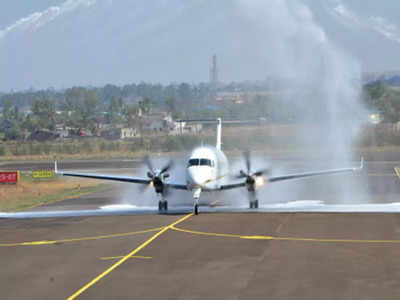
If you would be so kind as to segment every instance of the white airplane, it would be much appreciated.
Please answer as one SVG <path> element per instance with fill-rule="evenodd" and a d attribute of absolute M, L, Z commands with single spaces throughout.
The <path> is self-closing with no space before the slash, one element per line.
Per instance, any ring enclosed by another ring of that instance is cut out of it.
<path fill-rule="evenodd" d="M 55 173 L 65 176 L 69 176 L 134 183 L 153 186 L 156 192 L 160 197 L 158 208 L 160 212 L 166 212 L 168 209 L 168 204 L 166 196 L 169 189 L 174 189 L 191 191 L 193 195 L 193 212 L 197 215 L 199 211 L 199 202 L 201 193 L 211 191 L 222 191 L 230 189 L 241 188 L 246 187 L 248 191 L 249 205 L 250 209 L 257 209 L 259 205 L 256 193 L 257 189 L 264 184 L 265 180 L 269 182 L 274 182 L 312 176 L 337 173 L 352 172 L 362 169 L 363 165 L 363 158 L 360 167 L 324 170 L 305 173 L 290 174 L 281 176 L 263 178 L 268 175 L 268 170 L 264 170 L 252 171 L 249 152 L 245 153 L 246 171 L 241 170 L 236 177 L 236 182 L 229 182 L 230 175 L 228 161 L 221 148 L 221 133 L 222 123 L 221 118 L 216 119 L 217 128 L 216 147 L 204 146 L 196 148 L 192 151 L 188 159 L 186 170 L 186 182 L 182 183 L 174 183 L 169 181 L 170 174 L 168 172 L 172 165 L 172 160 L 161 169 L 154 169 L 150 160 L 146 157 L 145 162 L 150 170 L 147 173 L 147 178 L 143 178 L 127 176 L 96 174 L 90 174 L 58 171 L 57 166 L 57 162 L 55 162 Z"/>

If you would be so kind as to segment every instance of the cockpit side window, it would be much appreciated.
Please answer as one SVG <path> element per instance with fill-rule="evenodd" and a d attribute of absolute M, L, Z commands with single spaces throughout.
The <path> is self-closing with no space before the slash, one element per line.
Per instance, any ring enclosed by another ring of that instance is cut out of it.
<path fill-rule="evenodd" d="M 187 167 L 195 166 L 199 165 L 200 160 L 198 159 L 191 159 L 188 161 L 188 165 Z"/>

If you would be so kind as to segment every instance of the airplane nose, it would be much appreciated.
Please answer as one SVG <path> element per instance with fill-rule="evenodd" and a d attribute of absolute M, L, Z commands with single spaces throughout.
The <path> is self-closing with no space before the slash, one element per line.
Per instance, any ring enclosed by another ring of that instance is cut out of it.
<path fill-rule="evenodd" d="M 203 173 L 198 171 L 201 171 L 194 167 L 188 169 L 188 173 L 189 179 L 193 185 L 201 187 L 202 186 L 205 184 L 208 178 L 205 178 L 208 176 L 203 176 L 207 174 L 201 174 Z"/>

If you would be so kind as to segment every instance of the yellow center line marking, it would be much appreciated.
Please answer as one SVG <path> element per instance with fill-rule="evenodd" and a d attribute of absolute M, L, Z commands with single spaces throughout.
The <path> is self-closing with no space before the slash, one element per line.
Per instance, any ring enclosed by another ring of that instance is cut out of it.
<path fill-rule="evenodd" d="M 158 227 L 160 228 L 155 228 L 144 230 L 132 232 L 113 234 L 107 235 L 103 235 L 88 237 L 76 238 L 68 239 L 54 240 L 32 241 L 26 242 L 10 243 L 6 243 L 0 244 L 0 247 L 26 246 L 27 246 L 50 245 L 60 243 L 65 243 L 81 241 L 96 240 L 112 238 L 131 236 L 133 235 L 151 232 L 158 231 L 164 228 L 165 227 Z"/>
<path fill-rule="evenodd" d="M 303 241 L 308 242 L 331 243 L 371 243 L 380 244 L 378 243 L 387 244 L 400 244 L 400 240 L 372 240 L 350 239 L 337 239 L 315 238 L 293 237 L 266 236 L 268 235 L 247 235 L 227 234 L 219 233 L 203 232 L 185 229 L 173 226 L 171 226 L 171 229 L 176 231 L 189 233 L 199 235 L 222 237 L 237 238 L 251 240 L 266 240 L 289 241 Z"/>
<path fill-rule="evenodd" d="M 161 235 L 170 229 L 174 226 L 184 221 L 194 215 L 192 214 L 194 213 L 190 213 L 171 224 L 162 228 L 160 231 L 155 234 L 149 239 L 136 248 L 113 265 L 102 273 L 97 276 L 92 280 L 81 288 L 71 296 L 67 298 L 67 300 L 71 300 L 75 299 L 86 290 L 90 287 L 96 283 L 101 279 L 110 273 L 116 268 L 133 256 L 148 245 L 154 240 Z"/>
<path fill-rule="evenodd" d="M 110 257 L 102 257 L 99 259 L 104 260 L 109 260 L 120 259 L 124 257 L 125 256 L 114 256 Z M 146 256 L 134 255 L 136 256 L 132 256 L 129 258 L 144 259 L 152 259 L 152 257 L 150 256 Z"/>
<path fill-rule="evenodd" d="M 400 168 L 398 167 L 394 167 L 394 170 L 398 178 L 399 177 L 400 179 Z"/>

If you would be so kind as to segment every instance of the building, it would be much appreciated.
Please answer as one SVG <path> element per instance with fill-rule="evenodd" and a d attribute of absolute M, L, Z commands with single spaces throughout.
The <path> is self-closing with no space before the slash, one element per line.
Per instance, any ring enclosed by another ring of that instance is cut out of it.
<path fill-rule="evenodd" d="M 109 129 L 102 131 L 101 135 L 103 138 L 110 139 L 126 139 L 140 137 L 140 135 L 137 129 L 135 128 L 111 128 L 113 129 Z"/>

